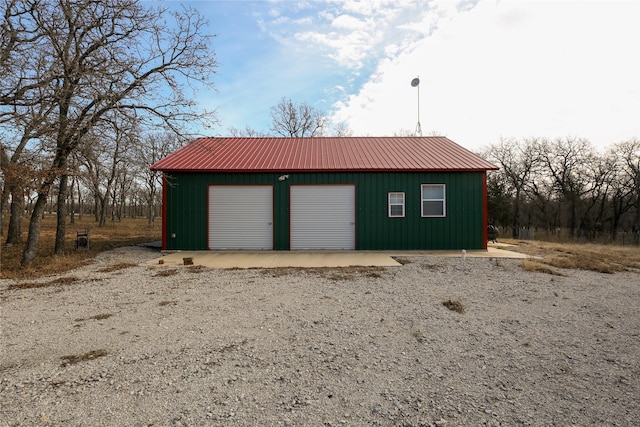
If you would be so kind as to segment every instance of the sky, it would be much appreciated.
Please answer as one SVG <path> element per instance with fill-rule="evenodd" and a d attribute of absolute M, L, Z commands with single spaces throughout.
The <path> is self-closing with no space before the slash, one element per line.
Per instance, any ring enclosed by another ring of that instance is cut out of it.
<path fill-rule="evenodd" d="M 423 135 L 443 135 L 471 150 L 479 150 L 504 138 L 559 137 L 587 138 L 599 150 L 632 138 L 640 138 L 640 24 L 640 1 L 412 0 L 317 0 L 203 1 L 168 1 L 173 7 L 183 3 L 199 10 L 209 21 L 218 62 L 213 91 L 198 93 L 201 106 L 216 109 L 220 126 L 202 132 L 209 136 L 229 136 L 229 128 L 249 128 L 269 133 L 271 108 L 283 97 L 298 103 L 306 103 L 325 113 L 332 124 L 346 123 L 353 136 L 389 136 L 415 132 L 419 121 Z M 420 82 L 416 88 L 410 85 L 416 76 Z"/>

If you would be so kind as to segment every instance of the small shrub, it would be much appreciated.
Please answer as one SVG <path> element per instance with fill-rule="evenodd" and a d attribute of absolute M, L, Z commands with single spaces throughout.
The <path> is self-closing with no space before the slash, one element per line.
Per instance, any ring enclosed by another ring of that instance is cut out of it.
<path fill-rule="evenodd" d="M 544 273 L 559 276 L 565 276 L 560 272 L 554 270 L 547 265 L 540 262 L 526 259 L 521 263 L 522 267 L 525 271 L 534 272 Z"/>

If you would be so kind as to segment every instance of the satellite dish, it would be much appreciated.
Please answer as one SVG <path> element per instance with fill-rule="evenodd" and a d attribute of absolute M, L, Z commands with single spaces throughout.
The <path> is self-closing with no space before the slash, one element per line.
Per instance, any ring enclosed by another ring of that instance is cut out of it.
<path fill-rule="evenodd" d="M 417 87 L 418 86 L 420 82 L 419 78 L 414 78 L 411 82 L 411 86 L 413 87 Z"/>

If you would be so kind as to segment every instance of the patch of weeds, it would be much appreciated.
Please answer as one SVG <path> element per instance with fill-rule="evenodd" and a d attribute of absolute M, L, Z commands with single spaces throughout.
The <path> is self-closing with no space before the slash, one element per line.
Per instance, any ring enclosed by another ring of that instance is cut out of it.
<path fill-rule="evenodd" d="M 463 304 L 459 301 L 457 300 L 453 300 L 449 299 L 449 300 L 442 302 L 442 305 L 449 309 L 449 310 L 454 311 L 460 314 L 462 314 L 465 312 L 465 308 Z"/>
<path fill-rule="evenodd" d="M 412 332 L 412 335 L 418 342 L 419 343 L 423 344 L 426 340 L 425 334 L 420 331 L 420 330 L 416 330 Z"/>
<path fill-rule="evenodd" d="M 535 261 L 526 259 L 528 260 L 523 260 L 522 264 L 522 268 L 526 271 L 532 272 L 536 272 L 549 274 L 557 276 L 564 276 L 564 274 L 558 271 L 551 268 L 547 265 L 540 262 Z"/>
<path fill-rule="evenodd" d="M 38 282 L 18 283 L 12 284 L 7 287 L 7 290 L 24 289 L 30 289 L 46 287 L 53 286 L 60 286 L 70 284 L 78 281 L 81 279 L 71 276 L 69 277 L 62 277 L 52 280 L 48 282 L 44 282 L 36 283 Z"/>
<path fill-rule="evenodd" d="M 62 356 L 63 364 L 62 362 L 61 367 L 65 367 L 71 364 L 76 364 L 80 362 L 91 360 L 108 355 L 108 351 L 103 349 L 95 350 L 79 355 L 72 355 Z"/>
<path fill-rule="evenodd" d="M 178 270 L 176 269 L 170 269 L 166 270 L 162 270 L 158 272 L 153 276 L 155 277 L 165 277 L 172 276 L 178 274 Z"/>
<path fill-rule="evenodd" d="M 164 300 L 166 301 L 162 301 L 157 305 L 162 306 L 173 305 L 177 305 L 177 301 L 171 300 Z"/>
<path fill-rule="evenodd" d="M 395 261 L 402 265 L 410 264 L 412 261 L 406 258 L 398 257 L 392 257 Z"/>
<path fill-rule="evenodd" d="M 104 273 L 117 271 L 137 266 L 137 264 L 130 263 L 126 262 L 121 262 L 98 270 L 98 272 L 106 272 Z"/>

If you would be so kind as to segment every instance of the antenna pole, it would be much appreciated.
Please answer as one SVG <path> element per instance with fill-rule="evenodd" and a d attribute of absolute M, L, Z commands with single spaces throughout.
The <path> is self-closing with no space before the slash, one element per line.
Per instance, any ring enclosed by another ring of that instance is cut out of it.
<path fill-rule="evenodd" d="M 417 121 L 416 130 L 415 131 L 416 135 L 422 136 L 422 132 L 420 120 L 420 95 L 419 84 L 417 87 L 417 107 L 418 117 Z"/>
<path fill-rule="evenodd" d="M 420 81 L 418 76 L 411 81 L 411 86 L 417 88 L 417 102 L 418 100 L 417 111 L 418 115 L 417 119 L 417 123 L 415 131 L 415 135 L 422 136 L 422 131 L 420 121 L 420 104 L 419 89 L 419 85 Z"/>

